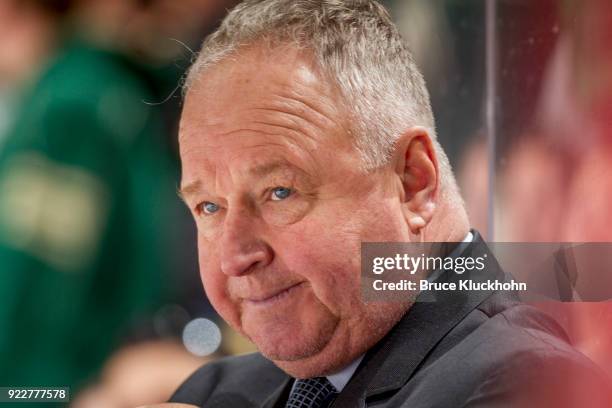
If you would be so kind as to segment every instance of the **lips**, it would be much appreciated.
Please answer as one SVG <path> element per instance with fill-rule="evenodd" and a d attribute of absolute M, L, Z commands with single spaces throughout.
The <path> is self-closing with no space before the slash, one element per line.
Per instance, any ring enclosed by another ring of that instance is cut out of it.
<path fill-rule="evenodd" d="M 273 304 L 289 296 L 294 292 L 300 288 L 305 285 L 305 282 L 298 282 L 298 283 L 285 287 L 285 288 L 261 295 L 246 297 L 245 296 L 244 301 L 250 304 L 257 306 L 264 306 Z"/>

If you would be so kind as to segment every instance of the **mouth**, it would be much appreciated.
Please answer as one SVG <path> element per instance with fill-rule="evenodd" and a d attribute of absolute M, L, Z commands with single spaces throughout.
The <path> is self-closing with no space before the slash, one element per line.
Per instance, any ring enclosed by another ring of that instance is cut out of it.
<path fill-rule="evenodd" d="M 290 296 L 302 287 L 306 285 L 306 282 L 300 282 L 295 284 L 281 290 L 270 295 L 265 295 L 261 297 L 244 298 L 244 301 L 248 304 L 259 307 L 264 306 L 269 306 L 279 302 L 284 299 Z"/>

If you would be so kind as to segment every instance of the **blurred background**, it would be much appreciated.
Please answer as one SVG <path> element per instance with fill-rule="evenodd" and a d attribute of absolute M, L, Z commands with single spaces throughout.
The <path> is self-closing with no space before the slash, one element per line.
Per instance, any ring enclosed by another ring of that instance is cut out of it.
<path fill-rule="evenodd" d="M 254 347 L 223 325 L 206 300 L 198 274 L 194 225 L 176 193 L 180 175 L 176 139 L 181 102 L 179 84 L 202 39 L 216 26 L 236 0 L 0 0 L 0 368 L 0 386 L 70 386 L 74 407 L 127 407 L 162 401 L 198 366 L 216 357 L 252 351 Z M 612 124 L 612 4 L 607 0 L 390 0 L 384 1 L 404 33 L 427 80 L 437 121 L 438 135 L 454 167 L 474 227 L 491 241 L 544 242 L 612 242 Z M 612 374 L 612 309 L 609 301 L 566 303 L 546 308 L 563 322 L 577 346 Z M 608 285 L 598 275 L 590 286 Z M 589 267 L 580 268 L 588 282 Z"/>

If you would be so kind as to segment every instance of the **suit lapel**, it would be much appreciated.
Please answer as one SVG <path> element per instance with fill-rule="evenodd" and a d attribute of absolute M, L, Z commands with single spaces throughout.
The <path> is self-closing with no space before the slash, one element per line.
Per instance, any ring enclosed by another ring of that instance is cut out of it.
<path fill-rule="evenodd" d="M 436 301 L 417 301 L 395 327 L 373 348 L 367 353 L 356 373 L 333 405 L 334 408 L 346 408 L 364 407 L 366 401 L 397 390 L 405 385 L 439 341 L 469 313 L 484 300 L 491 295 L 492 291 L 451 291 L 437 294 Z M 499 278 L 501 271 L 494 258 L 490 253 L 484 242 L 477 233 L 473 231 L 474 237 L 473 241 L 460 256 L 488 253 L 488 268 L 481 272 L 461 275 L 451 272 L 445 273 L 438 281 L 456 282 L 460 279 L 471 279 L 475 281 L 482 281 Z"/>
<path fill-rule="evenodd" d="M 292 377 L 288 376 L 263 403 L 259 408 L 284 408 L 286 402 L 288 398 L 288 395 L 291 389 Z"/>

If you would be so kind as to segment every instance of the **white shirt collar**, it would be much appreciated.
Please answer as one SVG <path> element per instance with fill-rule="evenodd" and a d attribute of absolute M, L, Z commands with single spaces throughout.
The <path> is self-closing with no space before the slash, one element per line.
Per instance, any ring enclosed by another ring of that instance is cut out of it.
<path fill-rule="evenodd" d="M 335 387 L 338 392 L 341 392 L 355 372 L 358 366 L 361 362 L 364 356 L 363 354 L 346 367 L 342 370 L 334 374 L 326 376 L 331 384 Z"/>
<path fill-rule="evenodd" d="M 474 237 L 471 231 L 468 231 L 468 233 L 462 242 L 466 243 L 471 242 L 472 242 Z"/>

